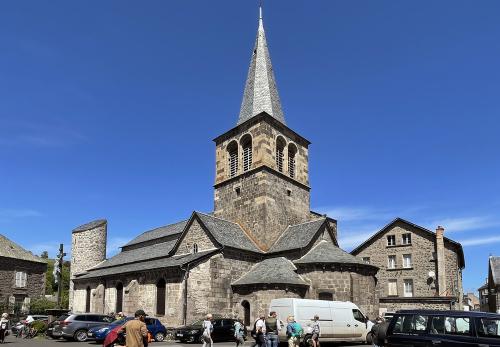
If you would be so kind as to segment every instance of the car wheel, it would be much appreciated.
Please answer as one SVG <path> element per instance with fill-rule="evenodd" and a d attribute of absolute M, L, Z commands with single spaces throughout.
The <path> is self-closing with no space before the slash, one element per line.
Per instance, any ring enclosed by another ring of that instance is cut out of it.
<path fill-rule="evenodd" d="M 81 330 L 77 330 L 74 335 L 74 339 L 79 342 L 85 342 L 87 339 L 88 338 L 87 331 L 83 329 L 79 329 Z"/>
<path fill-rule="evenodd" d="M 160 342 L 164 341 L 165 337 L 164 333 L 163 332 L 159 332 L 157 333 L 156 333 L 154 337 L 155 341 Z"/>

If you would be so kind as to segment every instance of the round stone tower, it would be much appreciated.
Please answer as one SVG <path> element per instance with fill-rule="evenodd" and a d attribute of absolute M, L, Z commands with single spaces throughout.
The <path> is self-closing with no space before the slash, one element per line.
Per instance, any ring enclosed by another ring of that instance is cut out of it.
<path fill-rule="evenodd" d="M 87 223 L 76 228 L 72 232 L 71 261 L 69 303 L 69 308 L 73 309 L 74 289 L 73 279 L 77 275 L 94 266 L 100 263 L 106 259 L 107 227 L 107 220 L 101 219 Z"/>

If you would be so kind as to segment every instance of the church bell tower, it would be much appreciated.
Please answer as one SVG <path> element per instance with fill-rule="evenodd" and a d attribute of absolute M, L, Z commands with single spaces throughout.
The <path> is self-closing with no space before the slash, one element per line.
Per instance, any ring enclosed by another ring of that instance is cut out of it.
<path fill-rule="evenodd" d="M 214 140 L 216 144 L 216 168 L 214 210 L 215 216 L 238 223 L 263 250 L 268 250 L 288 226 L 310 220 L 310 195 L 308 161 L 308 147 L 310 142 L 287 127 L 279 98 L 263 25 L 262 10 L 260 9 L 258 32 L 251 59 L 238 121 L 236 127 L 221 135 Z"/>

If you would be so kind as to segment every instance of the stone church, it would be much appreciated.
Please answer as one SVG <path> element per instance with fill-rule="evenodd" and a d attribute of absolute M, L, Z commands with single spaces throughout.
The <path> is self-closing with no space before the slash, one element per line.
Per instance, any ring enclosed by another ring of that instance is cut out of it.
<path fill-rule="evenodd" d="M 337 240 L 337 221 L 310 210 L 310 195 L 308 153 L 310 142 L 287 126 L 281 105 L 268 49 L 261 14 L 237 125 L 215 139 L 216 171 L 214 190 L 214 210 L 208 213 L 194 211 L 188 219 L 144 232 L 123 246 L 120 253 L 109 259 L 105 259 L 107 226 L 106 220 L 97 220 L 74 229 L 72 235 L 72 279 L 70 293 L 70 308 L 76 312 L 123 312 L 129 314 L 140 308 L 172 327 L 196 320 L 208 312 L 224 316 L 239 315 L 247 325 L 260 313 L 266 312 L 271 299 L 285 297 L 353 301 L 370 317 L 378 312 L 378 300 L 375 288 L 378 268 L 340 249 Z"/>

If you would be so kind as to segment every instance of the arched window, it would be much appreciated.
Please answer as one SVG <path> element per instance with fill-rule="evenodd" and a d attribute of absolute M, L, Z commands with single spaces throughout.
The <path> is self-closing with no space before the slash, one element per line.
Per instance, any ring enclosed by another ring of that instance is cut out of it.
<path fill-rule="evenodd" d="M 295 159 L 297 151 L 297 147 L 293 144 L 290 144 L 288 147 L 288 172 L 290 177 L 293 178 L 295 177 L 296 172 L 296 159 Z"/>
<path fill-rule="evenodd" d="M 232 141 L 228 146 L 227 148 L 228 154 L 229 176 L 232 177 L 236 176 L 236 175 L 238 171 L 238 145 L 236 141 Z"/>
<path fill-rule="evenodd" d="M 333 294 L 329 292 L 321 292 L 319 293 L 318 294 L 318 300 L 334 301 L 333 300 Z"/>
<path fill-rule="evenodd" d="M 90 312 L 91 308 L 91 289 L 89 285 L 86 289 L 86 299 L 85 312 Z"/>
<path fill-rule="evenodd" d="M 250 170 L 252 163 L 252 140 L 251 135 L 247 134 L 241 139 L 240 143 L 242 147 L 243 151 L 243 171 L 246 172 L 246 171 Z"/>
<path fill-rule="evenodd" d="M 165 315 L 165 311 L 166 305 L 165 306 L 166 298 L 166 282 L 163 278 L 158 281 L 158 282 L 156 286 L 156 315 Z"/>
<path fill-rule="evenodd" d="M 123 309 L 123 285 L 120 281 L 116 286 L 116 310 L 115 310 L 117 313 L 122 311 Z"/>
<path fill-rule="evenodd" d="M 244 324 L 245 326 L 249 326 L 251 324 L 250 319 L 250 305 L 248 301 L 244 300 L 241 304 L 243 308 L 244 312 Z"/>
<path fill-rule="evenodd" d="M 198 253 L 198 246 L 195 242 L 193 245 L 193 254 Z"/>
<path fill-rule="evenodd" d="M 284 159 L 284 153 L 286 145 L 285 139 L 281 136 L 277 138 L 276 145 L 276 164 L 277 170 L 282 173 L 284 169 L 283 165 Z"/>

